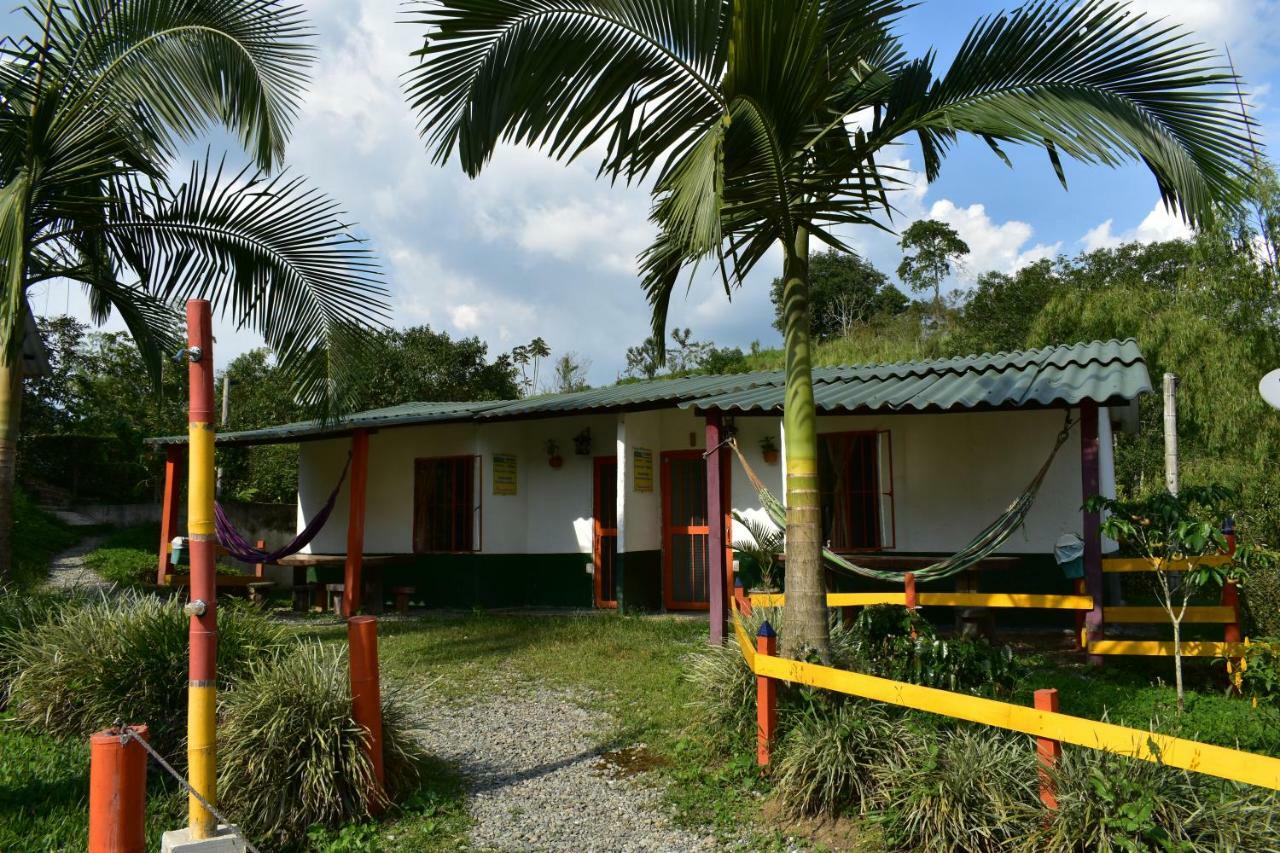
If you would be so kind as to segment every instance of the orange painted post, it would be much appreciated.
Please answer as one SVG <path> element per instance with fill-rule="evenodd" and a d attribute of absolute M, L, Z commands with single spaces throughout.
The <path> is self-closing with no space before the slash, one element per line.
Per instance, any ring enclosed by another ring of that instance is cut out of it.
<path fill-rule="evenodd" d="M 353 720 L 369 733 L 365 749 L 376 774 L 377 790 L 369 792 L 370 811 L 380 811 L 384 800 L 382 792 L 385 782 L 377 636 L 377 619 L 372 616 L 355 616 L 348 619 L 349 663 Z"/>
<path fill-rule="evenodd" d="M 752 612 L 752 605 L 749 597 L 746 593 L 745 587 L 742 578 L 734 576 L 734 597 L 739 612 L 744 616 L 749 616 Z"/>
<path fill-rule="evenodd" d="M 362 557 L 364 542 L 369 435 L 367 430 L 357 429 L 352 436 L 351 451 L 352 455 L 349 476 L 349 497 L 347 547 L 345 562 L 343 600 L 343 615 L 349 619 L 358 613 L 361 605 Z"/>
<path fill-rule="evenodd" d="M 904 574 L 905 600 L 905 605 L 909 613 L 914 613 L 918 608 L 918 598 L 915 581 L 914 573 L 908 572 Z M 912 626 L 911 633 L 912 640 L 917 637 L 917 630 Z"/>
<path fill-rule="evenodd" d="M 170 551 L 171 543 L 176 531 L 179 508 L 179 491 L 178 487 L 182 474 L 182 464 L 184 449 L 181 445 L 170 445 L 166 449 L 165 473 L 157 573 L 157 585 L 165 585 L 173 567 Z"/>
<path fill-rule="evenodd" d="M 265 576 L 265 563 L 259 562 L 254 564 L 254 576 L 260 579 Z M 261 539 L 257 539 L 255 544 L 255 548 L 260 551 L 265 551 L 265 540 Z"/>
<path fill-rule="evenodd" d="M 766 767 L 771 763 L 771 746 L 776 734 L 778 722 L 777 697 L 777 681 L 771 678 L 757 675 L 756 679 L 757 691 L 757 761 L 759 766 Z M 763 621 L 757 633 L 757 655 L 776 656 L 777 640 L 776 633 L 768 621 Z"/>
<path fill-rule="evenodd" d="M 842 623 L 845 628 L 851 628 L 855 622 L 856 616 L 856 608 L 852 606 L 845 606 L 840 608 Z"/>
<path fill-rule="evenodd" d="M 91 736 L 88 848 L 89 853 L 145 853 L 145 825 L 147 754 L 143 747 L 132 739 L 123 743 L 119 729 L 107 729 Z M 130 726 L 139 737 L 149 738 L 146 725 Z"/>
<path fill-rule="evenodd" d="M 1062 745 L 1059 740 L 1041 737 L 1036 737 L 1039 764 L 1040 800 L 1049 810 L 1057 810 L 1058 804 L 1052 771 L 1062 754 Z M 1053 712 L 1059 712 L 1059 696 L 1056 688 L 1036 690 L 1034 694 L 1034 707 L 1038 710 Z"/>

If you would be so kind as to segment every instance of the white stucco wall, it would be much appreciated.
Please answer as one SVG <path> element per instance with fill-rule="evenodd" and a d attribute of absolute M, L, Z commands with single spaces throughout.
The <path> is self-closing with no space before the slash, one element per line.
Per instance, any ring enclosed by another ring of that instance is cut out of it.
<path fill-rule="evenodd" d="M 618 547 L 620 553 L 658 550 L 661 546 L 661 459 L 663 426 L 663 411 L 645 411 L 619 415 L 617 421 L 618 488 L 620 529 Z M 651 492 L 636 492 L 633 450 L 637 448 L 649 449 L 653 455 L 653 487 Z"/>

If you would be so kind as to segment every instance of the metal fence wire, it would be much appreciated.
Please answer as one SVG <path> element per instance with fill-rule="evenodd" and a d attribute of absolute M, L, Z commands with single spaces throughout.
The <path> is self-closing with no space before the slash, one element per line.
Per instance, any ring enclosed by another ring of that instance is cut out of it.
<path fill-rule="evenodd" d="M 221 814 L 207 799 L 194 789 L 144 738 L 140 737 L 132 727 L 124 723 L 118 718 L 112 727 L 119 731 L 122 746 L 127 744 L 130 739 L 139 743 L 155 762 L 176 781 L 223 825 L 227 826 L 245 845 L 251 853 L 261 853 L 261 851 L 250 842 L 239 829 Z"/>

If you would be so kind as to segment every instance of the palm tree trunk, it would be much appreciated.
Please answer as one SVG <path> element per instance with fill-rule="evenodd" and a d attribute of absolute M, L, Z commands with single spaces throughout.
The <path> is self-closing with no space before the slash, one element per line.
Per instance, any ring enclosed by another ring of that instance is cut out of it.
<path fill-rule="evenodd" d="M 0 584 L 14 576 L 12 561 L 12 539 L 15 479 L 22 395 L 22 383 L 20 355 L 16 364 L 4 364 L 5 358 L 0 349 Z"/>
<path fill-rule="evenodd" d="M 795 659 L 815 650 L 825 662 L 829 657 L 829 636 L 821 552 L 820 498 L 818 481 L 816 417 L 811 371 L 809 254 L 807 231 L 799 230 L 794 246 L 785 247 L 783 304 L 786 363 L 784 418 L 786 461 L 786 501 L 787 507 L 785 629 L 782 633 L 783 654 Z"/>

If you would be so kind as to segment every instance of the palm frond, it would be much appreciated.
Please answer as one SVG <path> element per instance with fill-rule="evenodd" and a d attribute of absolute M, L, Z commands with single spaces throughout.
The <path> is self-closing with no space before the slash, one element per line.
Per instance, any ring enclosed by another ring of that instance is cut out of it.
<path fill-rule="evenodd" d="M 912 131 L 920 132 L 929 175 L 936 175 L 940 157 L 959 131 L 976 134 L 988 140 L 1044 145 L 1059 173 L 1059 154 L 1085 162 L 1114 165 L 1127 160 L 1145 163 L 1155 176 L 1164 202 L 1195 224 L 1201 223 L 1217 203 L 1238 198 L 1247 169 L 1247 125 L 1233 105 L 1235 76 L 1223 68 L 1212 52 L 1190 40 L 1182 29 L 1133 12 L 1126 4 L 1103 0 L 1074 3 L 1040 0 L 1011 12 L 986 17 L 970 32 L 949 70 L 935 82 L 930 82 L 928 61 L 902 69 L 887 105 L 882 140 Z"/>
<path fill-rule="evenodd" d="M 724 0 L 622 0 L 605 3 L 588 0 L 450 0 L 446 3 L 420 3 L 410 22 L 424 27 L 425 46 L 414 54 L 420 62 L 408 75 L 407 94 L 434 160 L 445 163 L 456 151 L 465 173 L 475 177 L 500 141 L 542 147 L 557 159 L 573 159 L 598 142 L 607 145 L 601 172 L 630 179 L 646 174 L 665 157 L 700 137 L 724 112 L 718 86 L 727 47 L 725 25 L 731 3 Z"/>
<path fill-rule="evenodd" d="M 129 183 L 121 187 L 121 201 L 102 230 L 115 252 L 137 270 L 146 291 L 159 300 L 174 305 L 191 298 L 209 298 L 217 310 L 227 313 L 237 328 L 249 327 L 261 333 L 295 387 L 299 400 L 323 419 L 342 414 L 359 383 L 369 330 L 381 328 L 387 316 L 386 293 L 375 258 L 363 242 L 352 234 L 334 202 L 296 177 L 284 174 L 269 179 L 248 170 L 229 176 L 207 163 L 194 166 L 188 183 L 171 192 L 162 184 Z"/>

